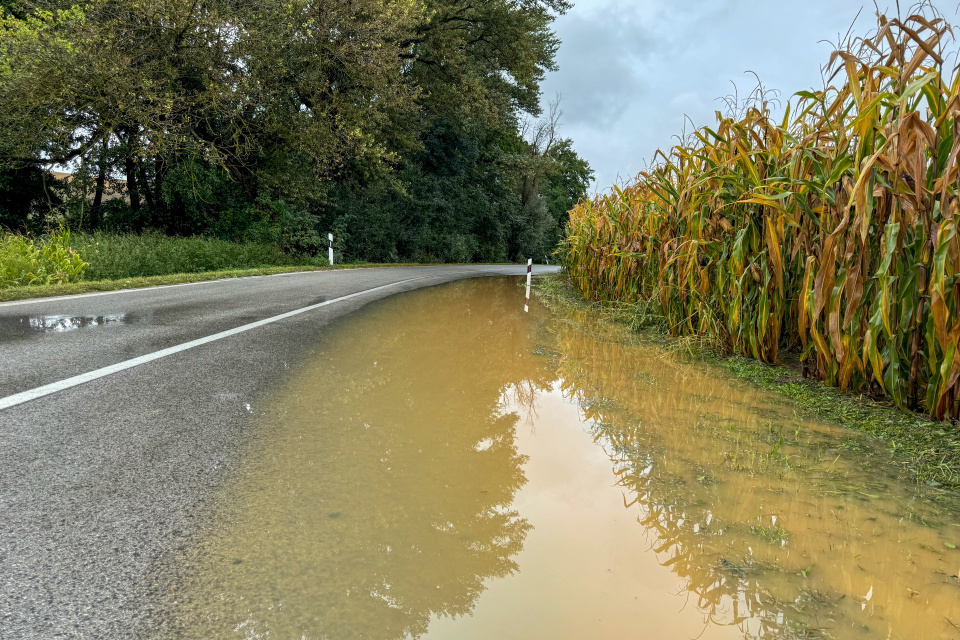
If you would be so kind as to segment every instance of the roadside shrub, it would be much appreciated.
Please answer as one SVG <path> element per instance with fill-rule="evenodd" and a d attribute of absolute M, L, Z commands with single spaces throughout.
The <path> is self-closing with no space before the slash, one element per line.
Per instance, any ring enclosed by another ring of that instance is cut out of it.
<path fill-rule="evenodd" d="M 121 233 L 132 233 L 143 228 L 148 221 L 151 214 L 149 208 L 145 206 L 141 207 L 140 211 L 134 212 L 126 198 L 113 198 L 102 202 L 98 230 L 106 232 Z"/>
<path fill-rule="evenodd" d="M 300 255 L 316 255 L 321 253 L 326 244 L 323 238 L 317 229 L 315 217 L 308 212 L 284 203 L 283 225 L 280 232 L 279 241 L 281 249 L 289 253 Z"/>
<path fill-rule="evenodd" d="M 201 237 L 177 238 L 154 232 L 137 235 L 98 233 L 75 234 L 73 246 L 91 266 L 84 276 L 91 280 L 100 280 L 167 275 L 173 274 L 277 266 L 322 265 L 327 261 L 304 256 L 291 255 L 273 243 L 237 242 Z"/>
<path fill-rule="evenodd" d="M 43 239 L 34 240 L 21 235 L 9 234 L 0 237 L 0 288 L 24 286 L 68 283 L 79 280 L 88 265 L 70 245 L 72 236 L 68 230 L 62 229 Z"/>

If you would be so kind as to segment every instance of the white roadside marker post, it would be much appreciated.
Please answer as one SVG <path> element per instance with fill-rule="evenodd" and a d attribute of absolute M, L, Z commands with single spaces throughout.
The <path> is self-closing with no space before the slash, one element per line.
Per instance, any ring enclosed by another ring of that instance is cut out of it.
<path fill-rule="evenodd" d="M 331 267 L 334 263 L 333 237 L 333 233 L 328 233 L 329 246 L 328 253 L 329 264 Z"/>
<path fill-rule="evenodd" d="M 528 261 L 528 265 L 526 284 L 526 300 L 524 309 L 527 313 L 529 310 L 529 304 L 531 283 L 532 265 L 532 257 Z"/>

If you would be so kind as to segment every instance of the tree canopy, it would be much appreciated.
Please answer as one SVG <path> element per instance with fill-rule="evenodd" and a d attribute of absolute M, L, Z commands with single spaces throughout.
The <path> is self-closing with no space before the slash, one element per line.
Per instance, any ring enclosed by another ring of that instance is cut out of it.
<path fill-rule="evenodd" d="M 554 248 L 570 203 L 585 195 L 591 173 L 568 141 L 556 137 L 556 121 L 546 118 L 554 139 L 545 147 L 525 124 L 540 115 L 540 83 L 554 63 L 559 41 L 551 29 L 552 20 L 570 7 L 566 0 L 99 0 L 79 4 L 55 0 L 1 0 L 0 25 L 0 191 L 16 172 L 71 165 L 74 175 L 61 203 L 29 193 L 17 196 L 19 205 L 5 209 L 4 226 L 34 228 L 57 216 L 75 226 L 130 231 L 152 228 L 173 234 L 209 234 L 227 238 L 287 241 L 300 252 L 317 250 L 321 233 L 335 229 L 347 258 L 489 260 L 542 254 Z M 104 201 L 103 194 L 115 178 L 125 182 L 122 201 Z"/>

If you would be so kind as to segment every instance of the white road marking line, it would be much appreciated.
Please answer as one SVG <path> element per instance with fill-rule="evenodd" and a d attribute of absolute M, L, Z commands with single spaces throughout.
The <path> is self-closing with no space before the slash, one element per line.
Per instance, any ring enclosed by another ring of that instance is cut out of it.
<path fill-rule="evenodd" d="M 407 279 L 353 293 L 274 316 L 151 353 L 78 375 L 9 396 L 0 399 L 0 411 L 48 395 L 70 388 L 171 355 L 228 337 L 329 305 L 417 280 L 439 277 L 451 274 L 436 274 Z"/>
<path fill-rule="evenodd" d="M 93 292 L 60 296 L 55 296 L 17 301 L 11 301 L 0 303 L 0 308 L 12 306 L 48 303 L 65 300 L 71 300 L 79 298 L 93 297 L 138 291 L 163 289 L 170 288 L 188 286 L 199 284 L 208 284 L 212 282 L 221 282 L 226 280 L 222 279 L 216 280 L 170 285 L 163 285 L 133 288 L 99 292 Z"/>
<path fill-rule="evenodd" d="M 153 291 L 171 288 L 232 282 L 261 278 L 267 278 L 283 276 L 338 272 L 352 270 L 347 268 L 332 270 L 293 271 L 275 274 L 231 277 L 168 285 L 153 285 L 149 286 L 98 292 L 92 292 L 40 298 L 0 303 L 0 308 L 12 306 L 48 303 L 54 303 L 59 301 L 118 294 Z"/>

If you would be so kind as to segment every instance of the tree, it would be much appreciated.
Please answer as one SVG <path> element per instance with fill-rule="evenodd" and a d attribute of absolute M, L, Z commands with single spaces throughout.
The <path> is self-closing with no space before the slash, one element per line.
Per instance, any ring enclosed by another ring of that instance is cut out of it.
<path fill-rule="evenodd" d="M 45 10 L 37 3 L 24 3 L 22 15 L 6 12 L 0 22 L 0 101 L 3 125 L 17 135 L 5 136 L 0 153 L 51 162 L 65 162 L 81 155 L 112 134 L 118 136 L 134 160 L 148 154 L 167 162 L 192 154 L 231 170 L 251 172 L 280 143 L 288 153 L 307 153 L 320 176 L 345 155 L 385 155 L 380 140 L 384 122 L 392 112 L 412 107 L 413 92 L 401 72 L 400 39 L 411 19 L 412 4 L 401 0 L 359 0 L 238 3 L 216 0 L 203 3 L 181 0 L 155 5 L 123 0 L 98 0 L 87 6 Z M 128 172 L 128 182 L 136 182 L 137 172 Z"/>
<path fill-rule="evenodd" d="M 95 0 L 78 7 L 61 0 L 5 0 L 0 20 L 0 158 L 48 165 L 77 162 L 95 176 L 92 207 L 82 206 L 84 227 L 153 228 L 173 234 L 210 234 L 231 238 L 278 239 L 295 224 L 294 236 L 313 238 L 321 230 L 337 229 L 357 257 L 387 259 L 410 257 L 452 260 L 503 259 L 545 249 L 554 226 L 537 191 L 544 178 L 544 152 L 530 150 L 518 128 L 525 117 L 539 114 L 539 84 L 553 63 L 559 42 L 549 24 L 570 5 L 564 0 L 268 0 L 172 0 L 159 4 L 125 0 Z M 128 209 L 104 206 L 102 196 L 109 175 L 123 175 Z M 524 162 L 539 167 L 517 179 L 516 168 Z"/>
<path fill-rule="evenodd" d="M 403 153 L 394 176 L 366 178 L 363 172 L 349 171 L 327 205 L 329 225 L 350 237 L 349 244 L 363 255 L 385 259 L 389 256 L 450 260 L 501 260 L 548 253 L 559 237 L 537 191 L 549 159 L 546 145 L 533 154 L 520 129 L 523 114 L 539 115 L 539 84 L 547 70 L 553 69 L 557 40 L 549 28 L 554 15 L 570 6 L 564 2 L 457 2 L 434 0 L 425 14 L 430 18 L 416 26 L 404 58 L 410 60 L 407 72 L 421 90 L 417 99 L 420 109 L 418 149 Z M 523 167 L 537 164 L 534 176 Z"/>
<path fill-rule="evenodd" d="M 556 68 L 554 58 L 560 41 L 550 29 L 554 17 L 564 13 L 572 5 L 564 0 L 427 0 L 423 20 L 414 27 L 412 35 L 401 44 L 411 47 L 403 56 L 412 62 L 409 73 L 424 90 L 427 105 L 441 111 L 446 106 L 461 110 L 474 119 L 481 118 L 498 122 L 519 112 L 539 113 L 540 84 L 546 72 Z"/>
<path fill-rule="evenodd" d="M 573 140 L 566 138 L 557 142 L 552 152 L 553 162 L 546 173 L 545 178 L 540 188 L 540 194 L 547 208 L 557 224 L 558 232 L 563 233 L 569 219 L 569 212 L 581 200 L 587 198 L 594 174 L 587 161 L 580 157 L 573 148 Z"/>
<path fill-rule="evenodd" d="M 0 163 L 0 230 L 5 229 L 20 232 L 36 231 L 42 228 L 45 214 L 61 202 L 54 177 L 34 163 L 8 162 Z"/>

